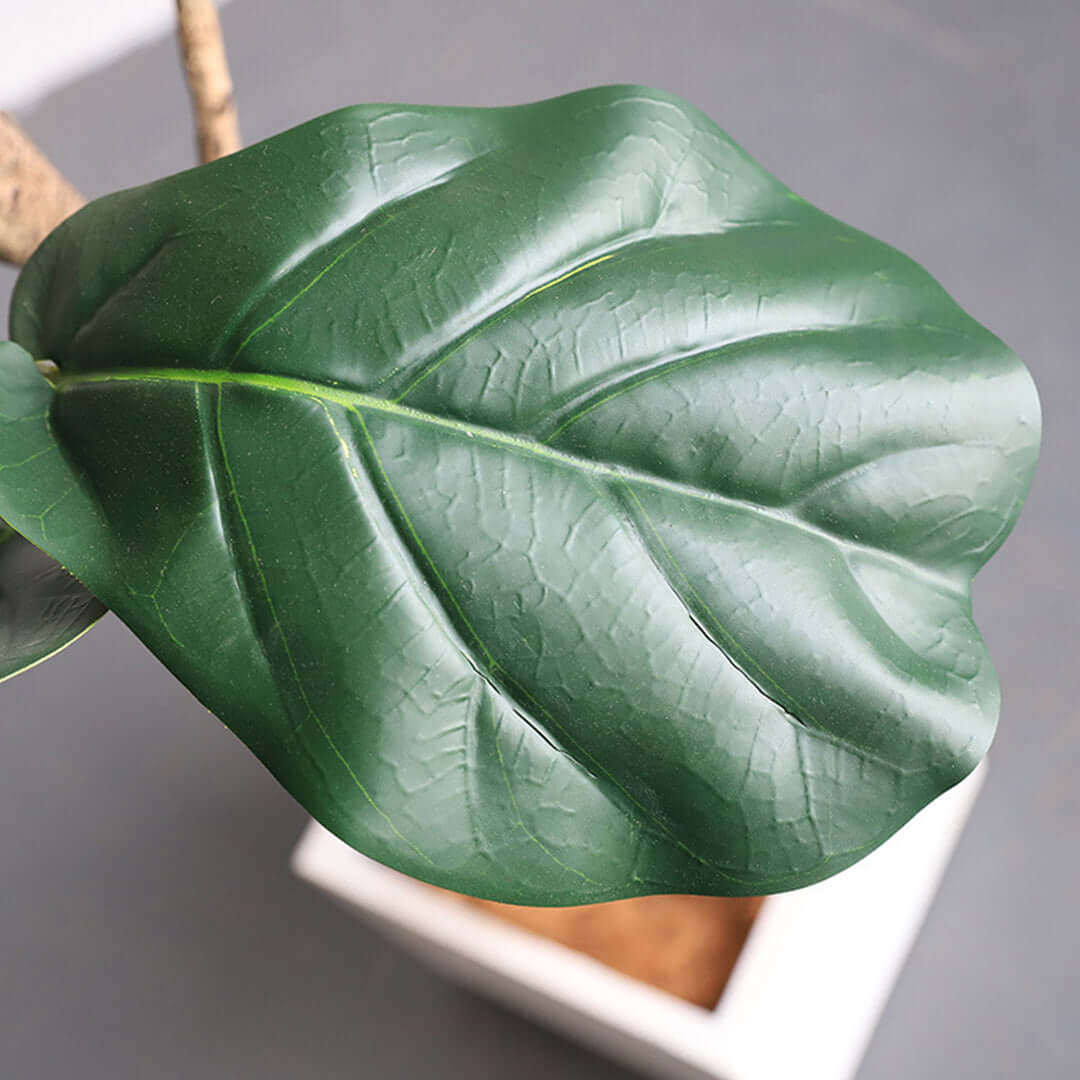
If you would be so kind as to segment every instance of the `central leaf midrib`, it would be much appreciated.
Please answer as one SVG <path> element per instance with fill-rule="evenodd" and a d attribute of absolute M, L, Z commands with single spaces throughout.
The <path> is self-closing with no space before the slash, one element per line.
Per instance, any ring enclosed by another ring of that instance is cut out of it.
<path fill-rule="evenodd" d="M 951 595 L 963 595 L 963 589 L 952 578 L 898 555 L 823 529 L 786 510 L 723 494 L 622 465 L 616 465 L 575 455 L 506 431 L 443 416 L 360 391 L 311 380 L 267 373 L 188 368 L 166 368 L 158 369 L 127 369 L 62 376 L 55 385 L 56 392 L 87 385 L 121 382 L 178 382 L 220 386 L 237 385 L 297 395 L 340 404 L 343 408 L 371 411 L 440 428 L 474 439 L 623 483 L 630 481 L 674 495 L 696 499 L 750 513 L 817 536 L 841 548 L 866 553 L 895 564 Z"/>

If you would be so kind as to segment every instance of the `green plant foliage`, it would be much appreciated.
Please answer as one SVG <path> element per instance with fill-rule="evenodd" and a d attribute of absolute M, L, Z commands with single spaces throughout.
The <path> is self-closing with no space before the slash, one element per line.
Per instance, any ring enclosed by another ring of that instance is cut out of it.
<path fill-rule="evenodd" d="M 907 257 L 814 209 L 768 175 L 700 112 L 657 92 L 622 86 L 502 110 L 361 106 L 328 115 L 216 163 L 92 203 L 48 238 L 19 279 L 2 364 L 0 513 L 75 572 L 242 738 L 315 817 L 356 847 L 405 872 L 464 892 L 524 903 L 576 903 L 657 892 L 753 894 L 805 885 L 850 865 L 973 767 L 990 743 L 998 707 L 997 681 L 971 617 L 969 579 L 1012 528 L 1035 465 L 1040 420 L 1033 385 L 1016 358 Z M 55 389 L 33 365 L 44 357 L 60 366 Z"/>
<path fill-rule="evenodd" d="M 5 524 L 0 521 L 0 682 L 48 658 L 80 636 L 104 614 L 105 607 L 60 565 Z"/>

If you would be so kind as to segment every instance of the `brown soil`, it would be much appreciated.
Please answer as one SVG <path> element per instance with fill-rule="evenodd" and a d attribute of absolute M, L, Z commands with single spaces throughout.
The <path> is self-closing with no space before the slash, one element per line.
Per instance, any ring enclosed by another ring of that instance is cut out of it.
<path fill-rule="evenodd" d="M 549 908 L 508 905 L 465 897 L 460 899 L 515 924 L 577 950 L 625 974 L 708 1009 L 715 1008 L 762 903 L 762 898 L 718 898 L 682 895 L 645 897 L 569 908 Z"/>

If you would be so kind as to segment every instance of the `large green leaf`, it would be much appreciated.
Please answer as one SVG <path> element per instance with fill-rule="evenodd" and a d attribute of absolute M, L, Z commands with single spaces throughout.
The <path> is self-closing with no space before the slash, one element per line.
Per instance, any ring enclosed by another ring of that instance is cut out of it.
<path fill-rule="evenodd" d="M 50 657 L 80 636 L 104 614 L 105 607 L 58 563 L 0 521 L 0 682 Z"/>
<path fill-rule="evenodd" d="M 332 831 L 391 866 L 456 889 L 519 903 L 574 903 L 661 891 L 749 894 L 806 885 L 851 864 L 972 768 L 990 742 L 999 702 L 995 677 L 971 617 L 969 579 L 1013 525 L 1034 467 L 1040 419 L 1033 385 L 1015 357 L 908 258 L 813 209 L 764 172 L 698 111 L 655 91 L 608 87 L 520 108 L 484 110 L 371 106 L 338 111 L 214 164 L 92 203 L 46 240 L 18 281 L 2 375 L 0 512 L 75 571 Z M 62 374 L 55 390 L 39 376 L 31 358 L 55 360 Z"/>

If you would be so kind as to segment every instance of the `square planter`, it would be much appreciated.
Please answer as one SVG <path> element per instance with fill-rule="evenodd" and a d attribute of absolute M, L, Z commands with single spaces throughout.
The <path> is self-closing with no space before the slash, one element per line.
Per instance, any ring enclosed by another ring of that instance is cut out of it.
<path fill-rule="evenodd" d="M 370 920 L 442 971 L 648 1074 L 683 1080 L 852 1080 L 894 982 L 922 922 L 983 779 L 983 767 L 927 808 L 880 848 L 853 867 L 818 885 L 768 898 L 757 919 L 716 1009 L 708 1011 L 627 977 L 587 957 L 422 885 L 361 855 L 312 822 L 293 855 L 294 871 Z M 783 1016 L 782 1038 L 776 1019 Z"/>

